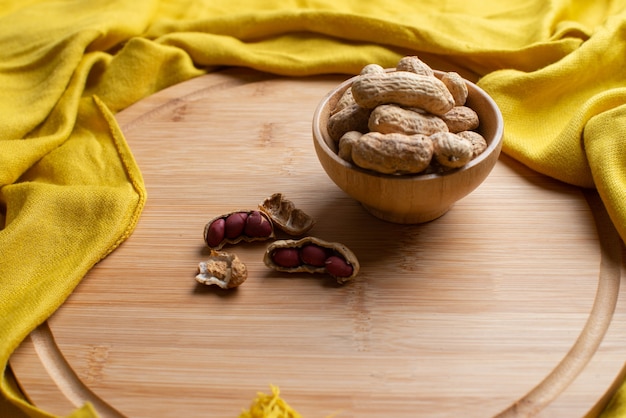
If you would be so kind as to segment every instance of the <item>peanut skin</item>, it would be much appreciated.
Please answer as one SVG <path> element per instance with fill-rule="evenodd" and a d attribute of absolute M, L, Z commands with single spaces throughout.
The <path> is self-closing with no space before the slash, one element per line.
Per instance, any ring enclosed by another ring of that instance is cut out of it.
<path fill-rule="evenodd" d="M 353 274 L 353 269 L 351 265 L 346 262 L 343 258 L 336 256 L 331 256 L 326 259 L 325 264 L 327 272 L 331 275 L 335 277 L 348 277 Z"/>
<path fill-rule="evenodd" d="M 244 212 L 237 212 L 233 213 L 226 217 L 224 224 L 224 236 L 229 239 L 233 239 L 240 236 L 244 231 L 248 214 Z"/>
<path fill-rule="evenodd" d="M 274 251 L 272 255 L 272 259 L 278 266 L 286 268 L 296 267 L 302 264 L 300 257 L 299 252 L 297 248 L 279 248 Z"/>
<path fill-rule="evenodd" d="M 356 78 L 352 85 L 352 94 L 356 103 L 363 108 L 372 109 L 379 105 L 392 103 L 407 107 L 416 107 L 436 115 L 444 114 L 454 107 L 454 98 L 444 83 L 435 77 L 426 76 L 404 71 L 396 71 L 387 73 L 375 73 L 362 75 Z"/>
<path fill-rule="evenodd" d="M 267 237 L 271 235 L 272 231 L 272 226 L 268 219 L 258 211 L 251 211 L 247 218 L 244 230 L 245 235 L 252 237 Z"/>
<path fill-rule="evenodd" d="M 324 265 L 329 252 L 325 249 L 317 245 L 310 244 L 303 246 L 300 250 L 300 258 L 303 262 L 312 266 L 319 267 L 325 266 Z"/>
<path fill-rule="evenodd" d="M 209 247 L 216 247 L 224 240 L 225 234 L 225 219 L 221 218 L 217 219 L 207 226 L 205 234 L 205 241 Z"/>

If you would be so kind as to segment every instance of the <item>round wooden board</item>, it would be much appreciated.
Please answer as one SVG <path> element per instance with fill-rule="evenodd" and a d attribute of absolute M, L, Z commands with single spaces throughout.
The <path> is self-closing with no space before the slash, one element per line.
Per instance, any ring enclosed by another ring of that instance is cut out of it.
<path fill-rule="evenodd" d="M 571 417 L 596 414 L 619 379 L 626 352 L 626 306 L 619 294 L 622 247 L 596 195 L 536 174 L 504 155 L 484 184 L 437 221 L 413 226 L 391 224 L 374 218 L 327 179 L 313 152 L 310 121 L 315 107 L 326 92 L 347 77 L 282 78 L 237 68 L 202 76 L 157 93 L 116 115 L 143 173 L 150 197 L 134 235 L 90 272 L 65 304 L 16 351 L 10 363 L 27 395 L 41 408 L 63 415 L 85 400 L 93 401 L 103 416 L 156 417 L 235 417 L 272 384 L 277 385 L 286 401 L 305 417 L 466 417 L 513 416 Z M 361 260 L 361 273 L 354 282 L 339 287 L 328 276 L 276 273 L 261 263 L 266 242 L 226 247 L 248 264 L 249 278 L 240 288 L 227 291 L 195 282 L 196 265 L 209 254 L 201 236 L 205 223 L 214 216 L 241 209 L 253 209 L 274 192 L 280 192 L 318 221 L 309 234 L 348 245 Z"/>

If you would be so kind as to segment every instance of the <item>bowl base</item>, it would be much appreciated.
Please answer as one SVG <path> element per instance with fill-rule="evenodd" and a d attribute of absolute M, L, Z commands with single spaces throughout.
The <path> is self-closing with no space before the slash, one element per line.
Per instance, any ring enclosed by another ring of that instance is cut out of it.
<path fill-rule="evenodd" d="M 385 212 L 364 204 L 361 205 L 371 214 L 377 218 L 389 222 L 399 224 L 417 224 L 430 222 L 442 216 L 450 210 L 453 205 L 446 208 L 421 213 L 417 214 L 413 213 L 401 213 Z"/>

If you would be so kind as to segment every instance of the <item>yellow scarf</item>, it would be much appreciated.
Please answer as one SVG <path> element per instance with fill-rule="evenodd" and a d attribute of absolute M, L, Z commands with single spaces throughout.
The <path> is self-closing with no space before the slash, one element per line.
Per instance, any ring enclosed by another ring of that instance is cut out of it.
<path fill-rule="evenodd" d="M 415 54 L 442 70 L 451 63 L 474 76 L 499 104 L 505 119 L 504 152 L 539 172 L 574 185 L 596 188 L 623 240 L 626 233 L 626 0 L 529 0 L 510 2 L 495 0 L 390 0 L 380 1 L 342 0 L 194 0 L 86 0 L 80 1 L 0 0 L 0 303 L 0 364 L 5 371 L 10 355 L 31 330 L 48 318 L 65 300 L 89 269 L 131 234 L 147 198 L 140 171 L 114 119 L 114 113 L 159 90 L 222 66 L 242 66 L 278 74 L 297 76 L 326 73 L 354 74 L 369 62 L 392 67 L 402 55 Z M 0 410 L 32 417 L 50 416 L 24 401 L 7 371 L 0 384 Z M 273 391 L 273 396 L 260 396 L 246 416 L 263 417 L 297 416 Z M 604 417 L 626 416 L 626 390 L 616 395 Z M 95 416 L 88 404 L 73 414 L 76 418 Z M 233 405 L 233 415 L 242 406 Z"/>

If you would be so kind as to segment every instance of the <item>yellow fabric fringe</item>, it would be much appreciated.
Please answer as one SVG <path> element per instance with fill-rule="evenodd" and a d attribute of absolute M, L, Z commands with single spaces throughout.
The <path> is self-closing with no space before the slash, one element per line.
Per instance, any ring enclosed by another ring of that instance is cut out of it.
<path fill-rule="evenodd" d="M 278 386 L 271 385 L 271 394 L 258 393 L 256 398 L 252 404 L 249 410 L 243 412 L 238 418 L 302 418 L 300 414 L 299 414 L 286 403 L 280 396 L 280 392 Z"/>
<path fill-rule="evenodd" d="M 240 66 L 282 75 L 299 76 L 327 73 L 355 74 L 368 62 L 392 67 L 402 55 L 416 54 L 438 69 L 454 68 L 473 78 L 498 102 L 505 119 L 504 152 L 539 172 L 571 184 L 597 189 L 622 239 L 626 238 L 626 73 L 623 69 L 626 52 L 626 0 L 528 0 L 509 2 L 498 0 L 395 0 L 375 1 L 345 0 L 86 0 L 64 1 L 32 0 L 1 0 L 0 9 L 0 251 L 0 369 L 4 371 L 0 385 L 0 407 L 14 416 L 52 417 L 23 399 L 7 369 L 10 354 L 36 326 L 46 320 L 66 299 L 92 266 L 112 251 L 132 233 L 147 197 L 141 174 L 113 114 L 156 91 L 223 66 Z M 271 395 L 258 398 L 250 416 L 299 416 L 282 401 L 274 387 Z M 617 393 L 603 418 L 626 417 L 626 396 L 624 388 Z M 76 417 L 95 417 L 93 409 L 88 404 L 72 413 Z"/>

